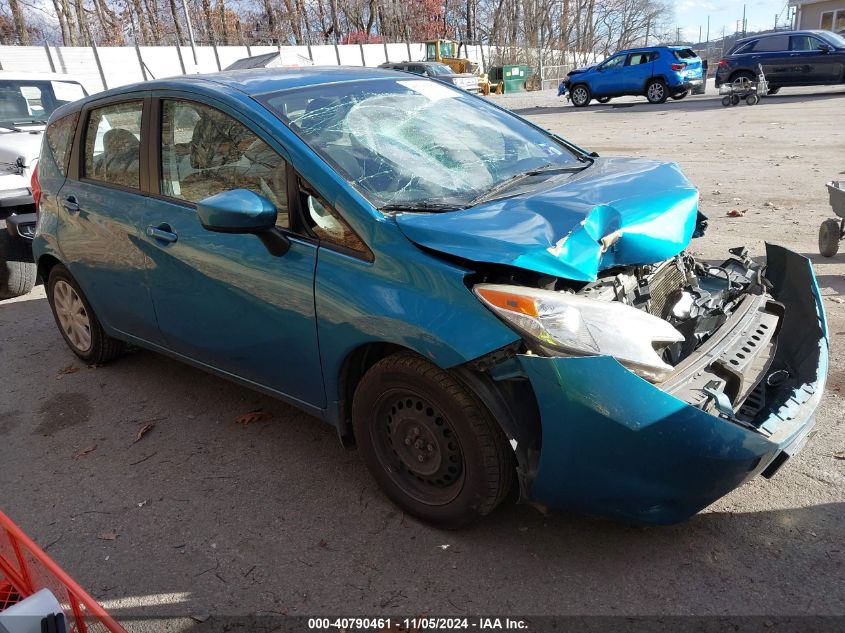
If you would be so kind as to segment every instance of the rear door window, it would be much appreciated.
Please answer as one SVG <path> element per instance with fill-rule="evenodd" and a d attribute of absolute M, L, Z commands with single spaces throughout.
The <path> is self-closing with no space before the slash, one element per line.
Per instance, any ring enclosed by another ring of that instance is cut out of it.
<path fill-rule="evenodd" d="M 67 176 L 67 167 L 75 131 L 80 114 L 76 112 L 59 119 L 51 123 L 47 128 L 45 133 L 48 145 L 60 172 L 63 176 Z"/>
<path fill-rule="evenodd" d="M 634 66 L 648 63 L 653 60 L 652 54 L 649 52 L 641 52 L 639 53 L 633 53 L 628 56 L 627 66 Z"/>
<path fill-rule="evenodd" d="M 139 189 L 140 177 L 140 145 L 143 104 L 140 100 L 109 105 L 91 110 L 85 136 L 83 174 L 85 178 L 132 189 Z"/>
<path fill-rule="evenodd" d="M 763 38 L 758 40 L 752 51 L 756 53 L 761 52 L 777 52 L 789 50 L 789 40 L 786 35 Z"/>

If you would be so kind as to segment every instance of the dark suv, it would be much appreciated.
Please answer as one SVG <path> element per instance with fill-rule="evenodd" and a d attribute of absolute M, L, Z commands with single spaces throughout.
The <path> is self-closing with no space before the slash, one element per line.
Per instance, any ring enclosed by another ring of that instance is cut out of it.
<path fill-rule="evenodd" d="M 737 42 L 719 63 L 715 78 L 716 86 L 745 77 L 753 81 L 759 73 L 758 65 L 762 65 L 772 93 L 785 86 L 800 86 L 825 85 L 845 83 L 845 37 L 829 31 L 805 31 L 778 32 L 746 38 Z"/>

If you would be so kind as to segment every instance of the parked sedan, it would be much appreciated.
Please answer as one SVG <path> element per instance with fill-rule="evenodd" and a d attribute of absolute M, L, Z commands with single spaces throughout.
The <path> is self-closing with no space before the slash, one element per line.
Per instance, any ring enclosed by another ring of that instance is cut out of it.
<path fill-rule="evenodd" d="M 437 62 L 388 62 L 380 65 L 379 68 L 396 70 L 432 78 L 442 81 L 471 92 L 479 92 L 478 76 L 471 73 L 455 73 L 451 67 L 443 63 Z"/>
<path fill-rule="evenodd" d="M 845 37 L 829 31 L 792 31 L 771 33 L 739 40 L 719 62 L 715 78 L 716 86 L 744 78 L 755 82 L 761 65 L 770 87 L 770 93 L 775 93 L 782 87 L 838 84 L 845 83 Z"/>
<path fill-rule="evenodd" d="M 36 176 L 41 193 L 34 250 L 57 326 L 71 351 L 88 364 L 114 360 L 127 343 L 145 347 L 278 397 L 333 425 L 345 445 L 355 445 L 376 481 L 402 510 L 443 527 L 458 527 L 494 510 L 515 486 L 520 500 L 659 524 L 683 520 L 759 473 L 769 477 L 807 440 L 827 374 L 828 338 L 821 298 L 808 260 L 779 246 L 768 245 L 766 266 L 735 248 L 720 266 L 696 260 L 686 247 L 704 228 L 696 190 L 676 165 L 637 158 L 600 158 L 476 96 L 432 80 L 378 69 L 309 69 L 240 71 L 155 81 L 119 88 L 62 108 L 52 115 L 48 129 L 63 130 L 44 145 Z"/>

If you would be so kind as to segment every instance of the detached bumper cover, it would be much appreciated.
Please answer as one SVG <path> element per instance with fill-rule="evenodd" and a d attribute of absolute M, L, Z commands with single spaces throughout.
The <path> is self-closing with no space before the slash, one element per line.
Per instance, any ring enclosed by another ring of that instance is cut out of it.
<path fill-rule="evenodd" d="M 779 247 L 769 246 L 767 277 L 773 284 L 772 295 L 787 308 L 780 331 L 779 353 L 788 355 L 796 377 L 777 392 L 753 427 L 706 412 L 679 399 L 628 371 L 612 357 L 545 357 L 521 354 L 518 358 L 533 387 L 539 407 L 542 427 L 542 443 L 538 466 L 529 489 L 530 498 L 546 505 L 652 523 L 672 523 L 684 520 L 771 466 L 767 475 L 803 446 L 814 423 L 814 413 L 821 399 L 828 366 L 827 327 L 819 291 L 808 259 Z"/>

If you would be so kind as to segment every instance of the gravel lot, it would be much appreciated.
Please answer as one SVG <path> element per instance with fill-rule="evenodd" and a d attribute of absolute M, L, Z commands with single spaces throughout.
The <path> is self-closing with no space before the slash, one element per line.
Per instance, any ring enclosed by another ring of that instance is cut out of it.
<path fill-rule="evenodd" d="M 638 155 L 677 161 L 700 190 L 710 231 L 691 247 L 706 258 L 722 259 L 730 246 L 747 245 L 754 255 L 762 255 L 764 239 L 786 245 L 813 260 L 830 319 L 832 365 L 814 439 L 772 481 L 754 480 L 682 525 L 665 528 L 638 527 L 567 514 L 543 515 L 529 506 L 505 506 L 474 529 L 456 533 L 439 532 L 400 514 L 378 491 L 355 454 L 341 448 L 332 429 L 286 405 L 147 351 L 137 351 L 106 367 L 89 368 L 77 361 L 60 340 L 41 287 L 24 298 L 0 303 L 0 348 L 5 384 L 0 395 L 0 506 L 116 616 L 142 615 L 127 625 L 132 630 L 209 631 L 219 615 L 433 614 L 776 615 L 845 615 L 845 470 L 843 432 L 845 368 L 845 253 L 827 261 L 816 254 L 818 224 L 831 215 L 824 182 L 845 177 L 844 89 L 785 90 L 755 107 L 722 108 L 712 94 L 651 107 L 642 99 L 621 99 L 577 111 L 550 92 L 498 97 L 497 101 L 580 145 L 605 155 Z M 234 423 L 239 414 L 262 408 L 272 417 L 246 425 Z M 152 422 L 156 426 L 135 443 L 140 428 Z M 726 217 L 735 208 L 743 217 Z"/>

